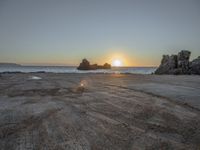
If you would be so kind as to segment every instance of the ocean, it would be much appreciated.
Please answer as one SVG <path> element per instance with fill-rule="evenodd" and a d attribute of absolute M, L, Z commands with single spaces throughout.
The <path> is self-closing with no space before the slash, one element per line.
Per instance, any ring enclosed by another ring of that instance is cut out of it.
<path fill-rule="evenodd" d="M 112 67 L 112 69 L 102 69 L 86 71 L 81 71 L 76 69 L 76 67 L 72 66 L 0 66 L 0 72 L 21 72 L 25 73 L 34 72 L 42 72 L 59 73 L 111 73 L 128 74 L 149 74 L 153 73 L 156 69 L 156 67 Z"/>

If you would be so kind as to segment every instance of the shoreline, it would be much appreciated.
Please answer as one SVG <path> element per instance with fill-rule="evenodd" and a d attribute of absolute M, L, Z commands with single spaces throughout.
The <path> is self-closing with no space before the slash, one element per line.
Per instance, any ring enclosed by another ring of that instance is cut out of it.
<path fill-rule="evenodd" d="M 75 67 L 45 67 L 42 66 L 38 67 L 23 67 L 17 68 L 13 67 L 9 68 L 1 68 L 0 66 L 0 72 L 3 73 L 12 73 L 12 72 L 16 73 L 23 72 L 28 73 L 41 72 L 52 73 L 50 72 L 57 73 L 118 73 L 123 73 L 144 74 L 150 74 L 154 72 L 156 68 L 148 67 L 113 67 L 110 69 L 105 69 L 89 70 L 85 71 L 83 70 L 79 70 Z"/>
<path fill-rule="evenodd" d="M 82 75 L 80 74 L 87 75 L 134 75 L 132 76 L 136 75 L 147 76 L 149 75 L 154 76 L 173 76 L 171 77 L 185 76 L 192 77 L 192 76 L 196 77 L 200 77 L 200 75 L 194 74 L 158 74 L 152 73 L 148 74 L 138 73 L 125 73 L 115 72 L 117 73 L 111 72 L 92 72 L 88 71 L 74 72 L 48 72 L 44 71 L 30 72 L 13 71 L 7 71 L 5 72 L 0 72 L 1 75 L 6 74 L 4 75 L 9 74 L 67 74 L 65 75 L 70 74 L 68 75 L 73 74 L 77 74 Z"/>

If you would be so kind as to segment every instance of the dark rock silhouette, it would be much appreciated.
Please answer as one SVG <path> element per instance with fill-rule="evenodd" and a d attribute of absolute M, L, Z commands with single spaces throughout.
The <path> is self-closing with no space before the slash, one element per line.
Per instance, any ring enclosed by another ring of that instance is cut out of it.
<path fill-rule="evenodd" d="M 104 69 L 110 69 L 111 67 L 111 65 L 107 63 L 106 63 L 103 65 Z"/>
<path fill-rule="evenodd" d="M 190 70 L 191 74 L 199 74 L 200 76 L 200 55 L 199 57 L 193 60 L 190 64 Z"/>
<path fill-rule="evenodd" d="M 156 71 L 155 73 L 158 74 L 174 74 L 174 72 L 175 70 L 173 69 L 177 68 L 177 55 L 170 55 L 172 56 L 167 55 L 163 55 L 162 62 L 161 60 L 161 65 L 159 67 Z"/>
<path fill-rule="evenodd" d="M 90 66 L 90 70 L 94 70 L 98 69 L 98 65 L 97 64 L 93 64 L 91 65 Z"/>
<path fill-rule="evenodd" d="M 97 69 L 111 69 L 111 65 L 107 63 L 106 63 L 102 66 L 97 65 Z"/>
<path fill-rule="evenodd" d="M 188 74 L 189 72 L 189 60 L 191 52 L 186 50 L 182 50 L 182 51 L 178 53 L 177 59 L 178 67 L 177 65 L 179 73 L 180 74 Z"/>
<path fill-rule="evenodd" d="M 0 66 L 7 67 L 11 67 L 22 66 L 20 64 L 12 63 L 0 63 Z"/>
<path fill-rule="evenodd" d="M 182 50 L 182 51 L 177 54 L 179 55 L 170 55 L 172 56 L 167 55 L 163 55 L 160 66 L 158 68 L 155 72 L 155 74 L 200 74 L 200 57 L 199 57 L 191 62 L 189 62 L 189 57 L 190 59 L 191 52 L 187 50 Z"/>
<path fill-rule="evenodd" d="M 81 70 L 90 70 L 91 68 L 90 67 L 90 63 L 87 59 L 83 59 L 78 68 L 76 69 Z"/>
<path fill-rule="evenodd" d="M 76 68 L 79 70 L 89 70 L 104 69 L 111 69 L 111 65 L 107 63 L 106 62 L 103 66 L 96 64 L 94 64 L 90 65 L 90 63 L 87 59 L 83 59 L 79 66 Z"/>

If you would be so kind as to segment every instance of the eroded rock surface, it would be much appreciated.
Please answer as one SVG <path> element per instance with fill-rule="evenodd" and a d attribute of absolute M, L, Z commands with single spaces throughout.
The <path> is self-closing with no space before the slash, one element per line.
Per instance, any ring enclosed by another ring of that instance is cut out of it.
<path fill-rule="evenodd" d="M 156 74 L 174 74 L 175 70 L 176 67 L 177 69 L 177 55 L 170 55 L 172 56 L 167 55 L 163 55 L 162 62 L 161 60 L 161 65 L 159 67 L 156 71 Z"/>
<path fill-rule="evenodd" d="M 178 53 L 177 59 L 177 63 L 178 63 L 177 67 L 179 70 L 181 75 L 182 74 L 189 74 L 189 68 L 190 68 L 189 64 L 189 60 L 191 52 L 186 50 L 182 50 L 182 51 Z"/>
<path fill-rule="evenodd" d="M 200 76 L 200 55 L 199 57 L 193 60 L 190 64 L 190 68 L 191 74 L 199 74 Z"/>
<path fill-rule="evenodd" d="M 191 62 L 189 62 L 190 57 L 191 53 L 190 51 L 186 50 L 182 50 L 182 51 L 177 54 L 179 55 L 170 55 L 172 56 L 167 55 L 163 55 L 160 66 L 158 68 L 155 72 L 155 74 L 200 74 L 200 57 L 199 57 Z"/>
<path fill-rule="evenodd" d="M 169 150 L 173 149 L 178 150 L 198 150 L 200 138 L 200 107 L 199 103 L 200 83 L 200 76 L 172 76 L 140 75 L 104 74 L 57 74 L 49 73 L 19 74 L 2 74 L 2 78 L 0 78 L 0 149 L 5 150 L 92 150 Z M 41 77 L 41 80 L 30 80 L 29 76 L 36 76 Z"/>

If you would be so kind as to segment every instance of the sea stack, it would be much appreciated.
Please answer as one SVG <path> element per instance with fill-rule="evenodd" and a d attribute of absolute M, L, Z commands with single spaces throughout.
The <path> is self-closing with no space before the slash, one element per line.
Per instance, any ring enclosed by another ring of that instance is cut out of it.
<path fill-rule="evenodd" d="M 191 52 L 187 50 L 182 50 L 176 55 L 170 55 L 172 56 L 167 55 L 163 55 L 160 66 L 158 68 L 155 72 L 155 74 L 199 74 L 200 76 L 200 56 L 196 59 L 191 62 L 189 62 L 189 57 L 190 59 Z"/>
<path fill-rule="evenodd" d="M 94 64 L 90 65 L 90 63 L 87 59 L 83 59 L 79 66 L 76 68 L 79 70 L 90 70 L 105 69 L 111 69 L 111 65 L 107 63 L 106 62 L 103 66 L 96 64 Z"/>
<path fill-rule="evenodd" d="M 83 59 L 78 68 L 76 69 L 81 70 L 90 70 L 91 68 L 90 67 L 90 63 L 87 59 Z"/>

